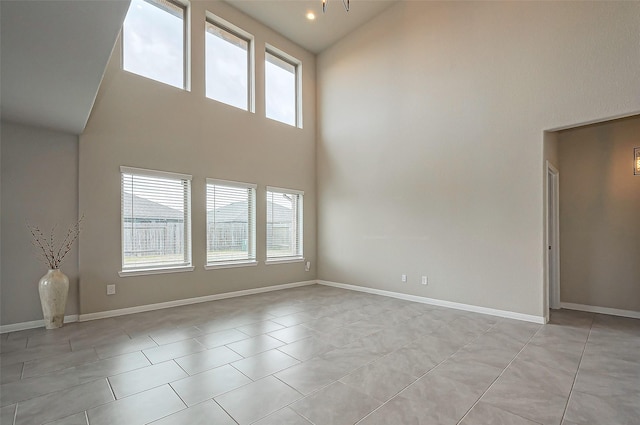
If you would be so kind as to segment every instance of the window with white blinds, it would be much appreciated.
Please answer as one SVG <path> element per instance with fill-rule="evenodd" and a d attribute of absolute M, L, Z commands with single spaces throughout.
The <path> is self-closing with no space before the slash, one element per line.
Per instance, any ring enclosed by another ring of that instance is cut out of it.
<path fill-rule="evenodd" d="M 191 267 L 191 176 L 188 175 L 126 167 L 121 167 L 121 204 L 122 226 L 122 274 L 128 272 L 173 270 Z"/>
<path fill-rule="evenodd" d="M 256 185 L 252 184 L 211 179 L 207 179 L 206 193 L 207 227 L 207 268 L 226 267 L 238 265 L 252 265 L 256 264 L 255 236 L 256 232 L 255 217 L 255 203 Z"/>
<path fill-rule="evenodd" d="M 303 257 L 303 229 L 302 225 L 303 201 L 304 192 L 295 190 L 270 187 L 267 188 L 267 261 L 296 260 L 301 260 Z"/>

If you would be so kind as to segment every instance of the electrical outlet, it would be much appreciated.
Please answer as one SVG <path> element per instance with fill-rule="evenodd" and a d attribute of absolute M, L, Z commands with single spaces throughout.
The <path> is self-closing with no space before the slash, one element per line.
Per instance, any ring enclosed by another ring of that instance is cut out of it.
<path fill-rule="evenodd" d="M 108 284 L 107 287 L 107 295 L 112 295 L 116 294 L 116 285 L 114 284 Z"/>
<path fill-rule="evenodd" d="M 305 271 L 308 272 L 310 271 L 311 264 L 310 261 L 307 261 L 305 264 Z"/>
<path fill-rule="evenodd" d="M 407 282 L 407 276 L 406 274 L 402 274 L 401 277 L 401 281 L 403 282 Z"/>
<path fill-rule="evenodd" d="M 428 285 L 428 277 L 426 276 L 422 276 L 422 282 L 420 282 L 424 285 Z"/>

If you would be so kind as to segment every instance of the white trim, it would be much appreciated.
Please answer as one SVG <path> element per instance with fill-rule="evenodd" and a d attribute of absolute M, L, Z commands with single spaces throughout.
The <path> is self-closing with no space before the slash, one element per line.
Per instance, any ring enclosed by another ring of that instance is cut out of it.
<path fill-rule="evenodd" d="M 254 40 L 254 36 L 250 33 L 237 26 L 226 20 L 206 10 L 206 15 L 205 22 L 209 24 L 220 28 L 226 31 L 239 38 L 243 39 L 249 43 L 252 43 Z"/>
<path fill-rule="evenodd" d="M 304 191 L 293 189 L 289 189 L 271 186 L 266 186 L 266 191 L 269 192 L 283 193 L 287 194 L 300 195 L 304 196 Z"/>
<path fill-rule="evenodd" d="M 559 225 L 559 172 L 547 159 L 545 176 L 546 186 L 545 188 L 546 198 L 544 202 L 547 208 L 545 212 L 546 216 L 545 243 L 544 249 L 545 255 L 545 268 L 546 266 L 545 281 L 547 298 L 546 302 L 548 307 L 546 313 L 548 315 L 548 309 L 556 309 L 561 307 L 560 294 L 560 241 L 559 236 L 560 232 Z M 553 205 L 549 205 L 549 187 L 551 183 L 553 186 Z M 552 257 L 553 265 L 549 261 L 549 257 L 548 246 L 554 247 Z M 554 223 L 549 223 L 549 211 L 554 215 Z M 553 282 L 549 280 L 550 271 L 553 271 Z M 553 236 L 553 240 L 549 240 L 550 229 Z M 549 210 L 553 207 L 553 211 Z"/>
<path fill-rule="evenodd" d="M 270 286 L 211 295 L 159 303 L 126 308 L 114 310 L 110 310 L 93 313 L 82 314 L 78 317 L 81 322 L 105 318 L 113 317 L 174 307 L 199 303 L 243 296 L 286 289 L 316 284 L 316 280 L 311 280 Z"/>
<path fill-rule="evenodd" d="M 192 65 L 191 64 L 192 60 L 191 49 L 192 45 L 191 40 L 191 35 L 192 21 L 191 16 L 192 14 L 190 1 L 186 0 L 173 0 L 183 5 L 184 8 L 183 23 L 183 70 L 184 74 L 183 79 L 184 86 L 183 89 L 188 92 L 191 92 L 192 87 L 191 86 L 192 81 L 191 78 Z"/>
<path fill-rule="evenodd" d="M 218 198 L 216 192 L 218 187 L 223 192 L 220 196 L 223 200 L 228 197 L 224 193 L 227 188 L 242 189 L 247 192 L 247 209 L 246 211 L 248 220 L 247 225 L 248 233 L 246 254 L 242 260 L 214 260 L 205 264 L 205 270 L 220 268 L 237 267 L 241 267 L 244 265 L 257 265 L 256 256 L 256 221 L 257 185 L 243 182 L 232 181 L 206 178 L 205 196 L 206 212 L 206 222 L 205 227 L 206 241 L 205 249 L 209 254 L 209 232 L 210 216 L 209 212 L 215 210 L 215 203 Z M 214 212 L 213 227 L 215 231 L 215 214 Z M 209 205 L 211 200 L 214 205 Z M 211 188 L 213 193 L 209 194 Z"/>
<path fill-rule="evenodd" d="M 238 108 L 254 114 L 255 112 L 255 39 L 254 35 L 206 10 L 205 27 L 205 37 L 207 32 L 207 25 L 214 26 L 226 32 L 247 42 L 247 74 L 248 82 L 247 93 L 248 97 L 247 102 L 247 108 Z M 226 104 L 226 102 L 205 96 L 209 99 Z M 206 63 L 206 55 L 205 57 L 205 65 Z"/>
<path fill-rule="evenodd" d="M 294 263 L 304 262 L 306 260 L 303 258 L 284 258 L 280 259 L 276 258 L 268 258 L 265 262 L 266 265 Z"/>
<path fill-rule="evenodd" d="M 44 327 L 44 320 L 34 320 L 36 321 L 31 321 L 12 324 L 4 325 L 0 325 L 0 334 L 30 329 Z M 69 323 L 76 322 L 80 319 L 78 315 L 69 315 L 64 317 L 64 323 Z"/>
<path fill-rule="evenodd" d="M 120 222 L 121 228 L 121 265 L 122 269 L 119 273 L 120 277 L 134 276 L 185 271 L 193 271 L 192 244 L 192 207 L 191 202 L 192 198 L 192 176 L 190 175 L 161 171 L 136 168 L 124 166 L 120 166 L 121 206 L 120 208 L 121 212 Z M 125 267 L 125 254 L 124 243 L 125 239 L 124 212 L 125 187 L 124 182 L 124 174 L 130 174 L 133 176 L 155 177 L 178 180 L 186 182 L 185 195 L 186 211 L 184 211 L 185 215 L 184 231 L 185 261 L 176 267 L 176 263 L 157 266 L 156 268 L 153 267 L 127 270 Z"/>
<path fill-rule="evenodd" d="M 484 314 L 512 319 L 530 322 L 541 324 L 545 324 L 545 316 L 537 316 L 502 310 L 448 301 L 407 294 L 377 289 L 354 285 L 318 280 L 318 284 L 340 288 L 390 297 L 404 300 L 445 307 Z"/>
<path fill-rule="evenodd" d="M 259 261 L 251 260 L 245 260 L 247 261 L 229 262 L 211 263 L 204 266 L 205 270 L 210 270 L 230 268 L 244 267 L 257 266 Z"/>
<path fill-rule="evenodd" d="M 625 118 L 633 116 L 640 114 L 640 109 L 632 112 L 628 113 L 614 115 L 603 117 L 596 119 L 579 122 L 560 126 L 544 130 L 547 132 L 556 132 L 569 129 L 572 129 L 589 125 L 601 123 L 606 122 L 613 120 Z"/>
<path fill-rule="evenodd" d="M 302 61 L 289 54 L 278 48 L 268 43 L 265 43 L 265 51 L 272 55 L 277 57 L 285 62 L 288 62 L 290 65 L 297 66 L 302 64 Z"/>
<path fill-rule="evenodd" d="M 179 266 L 181 267 L 176 267 L 156 269 L 149 269 L 127 270 L 119 271 L 118 273 L 120 277 L 142 276 L 147 275 L 162 274 L 171 273 L 186 272 L 190 272 L 194 270 L 194 266 Z"/>
<path fill-rule="evenodd" d="M 568 303 L 562 302 L 560 307 L 564 309 L 574 310 L 604 314 L 624 317 L 640 319 L 640 311 L 635 311 L 604 307 L 585 305 L 572 303 Z"/>
<path fill-rule="evenodd" d="M 250 188 L 257 189 L 257 184 L 226 180 L 211 178 L 206 178 L 206 184 L 210 184 L 222 186 L 226 186 L 240 188 Z"/>
<path fill-rule="evenodd" d="M 296 248 L 296 254 L 290 256 L 274 257 L 269 257 L 269 234 L 267 234 L 266 243 L 267 241 L 267 257 L 265 263 L 266 264 L 270 263 L 275 264 L 276 262 L 280 263 L 304 261 L 304 191 L 274 187 L 272 186 L 266 186 L 266 204 L 268 210 L 269 198 L 269 193 L 271 193 L 272 204 L 276 202 L 273 199 L 273 195 L 277 193 L 291 195 L 297 197 L 296 214 L 296 237 L 297 241 Z M 269 224 L 267 211 L 267 228 Z M 274 218 L 272 213 L 272 215 L 272 221 Z"/>
<path fill-rule="evenodd" d="M 167 178 L 182 180 L 192 180 L 192 175 L 170 172 L 138 168 L 125 166 L 120 166 L 120 174 L 130 174 L 150 176 L 154 177 Z"/>
<path fill-rule="evenodd" d="M 302 129 L 303 128 L 302 105 L 302 61 L 268 43 L 265 43 L 265 63 L 267 60 L 267 53 L 293 66 L 295 71 L 295 85 L 296 83 L 295 92 L 296 114 L 295 125 L 292 126 Z M 266 117 L 269 119 L 274 119 L 272 118 Z M 281 122 L 283 121 L 275 120 Z"/>

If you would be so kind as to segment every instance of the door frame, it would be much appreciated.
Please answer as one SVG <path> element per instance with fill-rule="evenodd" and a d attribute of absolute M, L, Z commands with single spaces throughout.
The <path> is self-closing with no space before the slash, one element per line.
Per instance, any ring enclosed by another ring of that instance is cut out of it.
<path fill-rule="evenodd" d="M 546 275 L 548 300 L 548 305 L 550 309 L 557 309 L 561 308 L 560 295 L 560 263 L 559 218 L 559 171 L 548 161 L 546 161 L 546 184 L 547 196 L 545 244 L 545 255 L 547 266 L 547 271 Z"/>

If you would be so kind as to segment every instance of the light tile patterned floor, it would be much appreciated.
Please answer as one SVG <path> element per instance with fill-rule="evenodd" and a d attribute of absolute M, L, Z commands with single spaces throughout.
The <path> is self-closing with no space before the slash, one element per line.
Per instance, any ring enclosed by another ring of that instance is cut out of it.
<path fill-rule="evenodd" d="M 553 312 L 551 324 L 543 326 L 317 285 L 70 325 L 57 330 L 36 329 L 0 335 L 0 424 L 101 425 L 172 424 L 347 425 L 457 424 L 466 425 L 506 424 L 519 425 L 640 425 L 640 320 L 568 311 Z"/>

